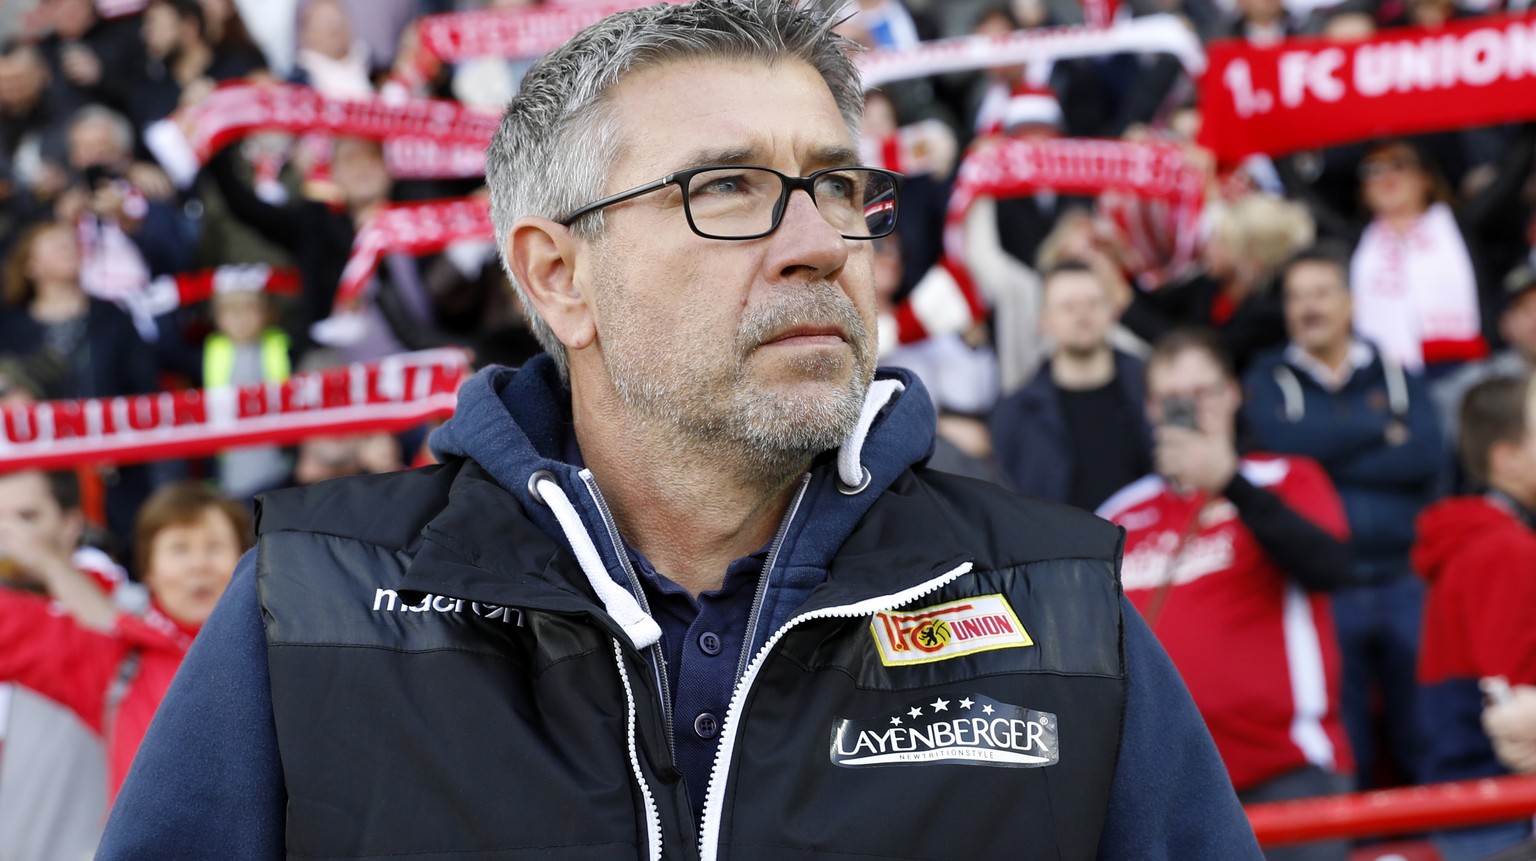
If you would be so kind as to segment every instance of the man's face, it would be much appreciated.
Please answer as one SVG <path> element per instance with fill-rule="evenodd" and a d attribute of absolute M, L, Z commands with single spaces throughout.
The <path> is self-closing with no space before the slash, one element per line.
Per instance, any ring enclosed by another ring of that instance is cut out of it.
<path fill-rule="evenodd" d="M 1051 276 L 1046 286 L 1041 311 L 1041 329 L 1060 351 L 1070 356 L 1083 356 L 1103 349 L 1107 344 L 1107 335 L 1115 320 L 1107 291 L 1093 272 L 1067 271 Z"/>
<path fill-rule="evenodd" d="M 1499 319 L 1499 330 L 1501 335 L 1508 344 L 1529 362 L 1536 362 L 1536 289 L 1527 289 L 1512 300 Z"/>
<path fill-rule="evenodd" d="M 77 40 L 86 34 L 96 22 L 97 16 L 93 0 L 42 0 L 41 5 L 47 12 L 55 32 L 61 37 L 67 40 Z"/>
<path fill-rule="evenodd" d="M 1334 352 L 1348 344 L 1352 329 L 1352 301 L 1343 273 L 1337 265 L 1320 262 L 1297 263 L 1290 269 L 1283 286 L 1283 304 L 1288 336 L 1308 354 L 1318 355 Z"/>
<path fill-rule="evenodd" d="M 854 425 L 874 368 L 876 351 L 873 250 L 869 241 L 844 240 L 801 191 L 792 195 L 778 230 L 766 237 L 742 241 L 709 240 L 693 233 L 686 222 L 680 190 L 675 186 L 606 209 L 607 227 L 578 262 L 576 277 L 589 283 L 600 370 L 573 353 L 573 387 L 581 388 L 584 374 L 641 420 L 670 427 L 695 440 L 738 443 L 762 454 L 815 451 L 837 446 Z M 827 86 L 811 66 L 787 60 L 774 67 L 724 61 L 675 62 L 635 73 L 611 92 L 624 144 L 604 193 L 627 189 L 692 165 L 724 162 L 767 166 L 793 176 L 856 162 L 855 147 Z"/>
<path fill-rule="evenodd" d="M 1170 401 L 1187 401 L 1194 403 L 1197 429 L 1205 435 L 1227 436 L 1231 434 L 1235 417 L 1240 404 L 1240 394 L 1235 383 L 1224 375 L 1219 365 L 1204 349 L 1184 349 L 1170 358 L 1154 362 L 1147 367 L 1147 413 L 1149 421 L 1155 425 L 1166 423 L 1163 406 Z"/>
<path fill-rule="evenodd" d="M 380 147 L 373 142 L 349 138 L 337 140 L 334 150 L 331 169 L 333 178 L 350 204 L 362 206 L 380 202 L 387 198 L 392 184 L 392 179 L 385 164 Z"/>
<path fill-rule="evenodd" d="M 8 56 L 0 56 L 0 111 L 15 114 L 21 114 L 31 109 L 41 96 L 47 81 L 46 69 L 35 52 L 24 48 Z"/>
<path fill-rule="evenodd" d="M 169 56 L 177 46 L 181 35 L 181 19 L 172 7 L 163 3 L 151 3 L 143 13 L 141 23 L 141 37 L 149 56 L 159 60 Z"/>
<path fill-rule="evenodd" d="M 111 167 L 120 169 L 126 165 L 129 155 L 111 123 L 97 118 L 75 124 L 68 132 L 68 157 L 71 167 L 79 172 L 93 166 Z"/>
<path fill-rule="evenodd" d="M 46 476 L 40 471 L 31 470 L 0 475 L 0 556 L 6 544 L 23 542 L 40 546 L 54 554 L 67 557 L 73 550 L 81 532 L 78 513 L 63 510 L 53 495 Z"/>

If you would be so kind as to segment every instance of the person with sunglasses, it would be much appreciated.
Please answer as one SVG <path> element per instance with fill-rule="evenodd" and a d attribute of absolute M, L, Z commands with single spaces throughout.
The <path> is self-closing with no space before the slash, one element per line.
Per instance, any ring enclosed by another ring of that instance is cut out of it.
<path fill-rule="evenodd" d="M 876 367 L 874 248 L 900 219 L 900 176 L 857 162 L 861 91 L 855 68 L 827 13 L 777 0 L 703 0 L 618 13 L 584 31 L 529 70 L 487 155 L 492 217 L 504 261 L 546 353 L 515 370 L 492 366 L 463 386 L 455 416 L 432 438 L 440 466 L 269 494 L 261 503 L 260 536 L 170 694 L 115 809 L 100 858 L 187 857 L 694 859 L 761 858 L 1247 859 L 1259 853 L 1208 735 L 1172 666 L 1118 594 L 1119 531 L 1089 516 L 927 468 L 936 423 L 931 400 L 913 374 Z"/>

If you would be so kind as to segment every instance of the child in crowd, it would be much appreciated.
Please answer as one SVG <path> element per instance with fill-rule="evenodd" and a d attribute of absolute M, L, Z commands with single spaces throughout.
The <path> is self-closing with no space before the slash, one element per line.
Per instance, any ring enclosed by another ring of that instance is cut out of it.
<path fill-rule="evenodd" d="M 290 343 L 284 331 L 273 324 L 274 314 L 268 294 L 253 290 L 228 290 L 214 294 L 212 302 L 212 314 L 215 330 L 204 342 L 202 370 L 205 387 L 236 386 L 258 383 L 283 383 L 291 374 Z M 289 470 L 281 450 L 278 446 L 250 446 L 227 451 L 219 457 L 219 482 L 222 492 L 235 499 L 242 499 L 282 484 Z"/>

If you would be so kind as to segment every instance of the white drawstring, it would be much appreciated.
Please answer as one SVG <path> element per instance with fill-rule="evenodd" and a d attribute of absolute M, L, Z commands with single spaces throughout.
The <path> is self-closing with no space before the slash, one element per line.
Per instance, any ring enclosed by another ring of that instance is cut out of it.
<path fill-rule="evenodd" d="M 552 478 L 539 478 L 534 485 L 538 495 L 556 516 L 586 577 L 610 616 L 621 626 L 635 647 L 642 650 L 656 643 L 662 634 L 659 624 L 643 611 L 633 596 L 610 577 L 594 544 L 576 510 L 560 486 Z"/>
<path fill-rule="evenodd" d="M 875 418 L 890 400 L 905 389 L 904 383 L 895 379 L 875 380 L 869 387 L 858 422 L 853 432 L 839 449 L 837 461 L 838 475 L 845 493 L 856 493 L 868 485 L 869 478 L 860 461 L 862 447 Z"/>

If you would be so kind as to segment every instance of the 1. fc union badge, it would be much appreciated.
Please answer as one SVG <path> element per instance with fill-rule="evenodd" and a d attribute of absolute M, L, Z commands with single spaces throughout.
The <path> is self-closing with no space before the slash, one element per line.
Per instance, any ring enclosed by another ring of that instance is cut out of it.
<path fill-rule="evenodd" d="M 927 663 L 990 650 L 1033 646 L 1033 641 L 1002 594 L 990 594 L 912 610 L 875 613 L 871 628 L 883 665 L 894 666 Z"/>

